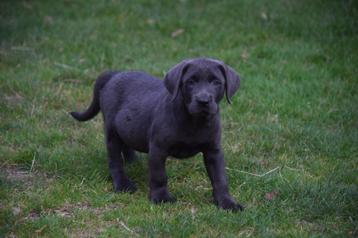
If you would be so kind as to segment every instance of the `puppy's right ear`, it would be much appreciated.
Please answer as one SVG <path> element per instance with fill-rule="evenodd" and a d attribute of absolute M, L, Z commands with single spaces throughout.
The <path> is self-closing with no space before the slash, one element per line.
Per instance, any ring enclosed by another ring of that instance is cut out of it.
<path fill-rule="evenodd" d="M 164 84 L 167 89 L 172 96 L 172 102 L 177 97 L 178 93 L 180 87 L 182 82 L 182 78 L 188 68 L 189 62 L 188 60 L 185 60 L 180 63 L 176 65 L 168 71 L 164 78 Z"/>

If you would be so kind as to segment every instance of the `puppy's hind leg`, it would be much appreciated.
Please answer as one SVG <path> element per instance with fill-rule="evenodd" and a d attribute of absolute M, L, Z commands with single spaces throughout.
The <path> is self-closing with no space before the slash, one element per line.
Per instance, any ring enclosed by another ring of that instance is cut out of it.
<path fill-rule="evenodd" d="M 113 187 L 116 192 L 129 192 L 131 193 L 136 191 L 136 187 L 132 181 L 128 179 L 124 171 L 123 160 L 122 152 L 125 146 L 115 131 L 111 130 L 106 130 L 106 142 L 108 154 L 108 163 L 110 172 L 112 179 Z"/>
<path fill-rule="evenodd" d="M 122 151 L 124 159 L 126 163 L 130 163 L 136 160 L 137 158 L 135 151 L 127 146 L 124 146 Z"/>

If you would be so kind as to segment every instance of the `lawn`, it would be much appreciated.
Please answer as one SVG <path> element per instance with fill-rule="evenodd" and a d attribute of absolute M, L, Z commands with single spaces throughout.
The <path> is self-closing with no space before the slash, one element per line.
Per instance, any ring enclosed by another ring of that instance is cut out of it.
<path fill-rule="evenodd" d="M 0 208 L 0 237 L 358 237 L 358 2 L 345 0 L 339 1 L 328 0 L 306 1 L 283 0 L 167 1 L 15 1 L 5 0 L 0 2 Z M 68 111 L 84 109 L 90 102 L 94 80 L 98 74 L 107 69 L 129 70 L 136 69 L 143 70 L 161 78 L 168 69 L 183 59 L 198 56 L 208 56 L 222 60 L 234 68 L 241 76 L 241 87 L 233 99 L 233 104 L 221 103 L 223 148 L 225 153 L 226 169 L 232 195 L 246 207 L 244 212 L 232 213 L 218 209 L 212 203 L 210 183 L 200 155 L 184 161 L 168 160 L 167 165 L 170 191 L 178 198 L 175 204 L 155 205 L 148 201 L 147 157 L 142 153 L 137 161 L 127 166 L 128 174 L 137 184 L 138 190 L 135 194 L 114 193 L 108 175 L 101 117 L 85 123 L 79 123 L 68 115 Z"/>

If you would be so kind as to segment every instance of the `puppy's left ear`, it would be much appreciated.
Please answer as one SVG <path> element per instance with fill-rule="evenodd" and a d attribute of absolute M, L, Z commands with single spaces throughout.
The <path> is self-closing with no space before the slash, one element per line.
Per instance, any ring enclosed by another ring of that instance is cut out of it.
<path fill-rule="evenodd" d="M 239 75 L 235 72 L 235 70 L 223 63 L 221 63 L 220 66 L 220 68 L 225 78 L 225 90 L 226 98 L 228 103 L 231 104 L 231 99 L 232 97 L 239 88 L 240 86 L 240 79 Z"/>
<path fill-rule="evenodd" d="M 188 67 L 189 61 L 187 60 L 185 60 L 180 63 L 176 65 L 168 71 L 164 78 L 164 84 L 167 89 L 172 96 L 172 102 L 177 97 L 178 93 L 182 80 L 182 78 L 186 71 Z"/>

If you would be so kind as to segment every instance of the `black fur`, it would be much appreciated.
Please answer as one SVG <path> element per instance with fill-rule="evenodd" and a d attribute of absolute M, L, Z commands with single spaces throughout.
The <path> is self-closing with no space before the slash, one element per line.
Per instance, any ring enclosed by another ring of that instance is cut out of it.
<path fill-rule="evenodd" d="M 135 150 L 149 154 L 149 161 L 150 185 L 149 199 L 155 203 L 170 202 L 175 200 L 168 191 L 165 169 L 165 162 L 168 156 L 179 158 L 188 158 L 200 152 L 203 153 L 204 161 L 213 189 L 214 202 L 221 208 L 235 211 L 244 209 L 241 205 L 235 202 L 229 193 L 224 168 L 224 160 L 221 145 L 221 131 L 219 109 L 219 102 L 225 94 L 228 102 L 240 85 L 240 81 L 235 71 L 220 61 L 207 58 L 198 58 L 184 61 L 175 66 L 168 72 L 163 81 L 142 72 L 110 72 L 102 74 L 97 80 L 95 85 L 93 100 L 88 109 L 83 113 L 71 112 L 72 116 L 81 122 L 93 118 L 101 110 L 104 118 L 106 143 L 108 152 L 109 167 L 115 191 L 125 191 L 134 192 L 137 188 L 126 175 L 123 168 L 123 159 L 132 160 L 135 155 Z"/>

